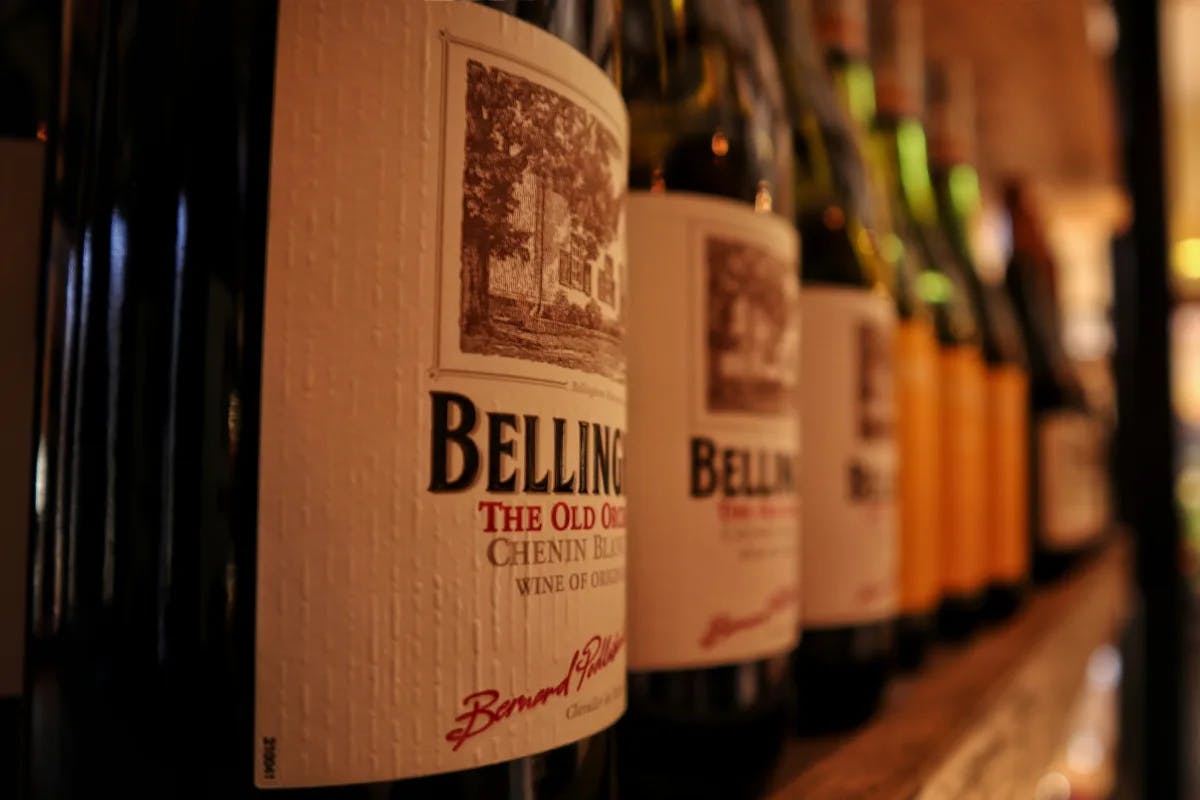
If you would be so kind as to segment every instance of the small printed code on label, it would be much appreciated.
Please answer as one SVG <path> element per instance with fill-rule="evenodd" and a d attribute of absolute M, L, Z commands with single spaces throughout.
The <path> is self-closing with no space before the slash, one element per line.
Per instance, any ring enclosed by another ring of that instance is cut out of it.
<path fill-rule="evenodd" d="M 276 776 L 276 737 L 264 737 L 262 742 L 263 744 L 262 759 L 263 775 L 264 779 L 273 780 Z"/>

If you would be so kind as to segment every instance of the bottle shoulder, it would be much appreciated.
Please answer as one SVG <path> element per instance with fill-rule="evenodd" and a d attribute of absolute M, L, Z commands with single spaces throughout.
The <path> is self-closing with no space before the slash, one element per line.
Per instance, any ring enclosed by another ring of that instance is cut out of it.
<path fill-rule="evenodd" d="M 739 199 L 761 207 L 764 199 L 779 212 L 790 215 L 792 153 L 787 113 L 776 82 L 772 80 L 769 46 L 760 40 L 760 26 L 737 18 L 712 0 L 687 5 L 679 16 L 665 0 L 625 0 L 621 49 L 622 90 L 631 121 L 630 188 L 690 191 Z"/>

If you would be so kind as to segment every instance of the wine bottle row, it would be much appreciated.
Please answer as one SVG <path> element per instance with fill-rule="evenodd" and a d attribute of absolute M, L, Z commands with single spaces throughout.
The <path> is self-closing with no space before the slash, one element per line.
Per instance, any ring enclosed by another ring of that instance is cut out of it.
<path fill-rule="evenodd" d="M 750 798 L 762 795 L 787 737 L 855 727 L 877 711 L 892 674 L 1018 610 L 1033 578 L 1056 578 L 1098 543 L 1109 523 L 1104 427 L 1090 408 L 1061 344 L 1053 257 L 1027 184 L 1005 188 L 1013 252 L 1002 281 L 984 279 L 972 232 L 983 199 L 975 162 L 971 73 L 957 63 L 924 63 L 916 0 L 499 0 L 494 2 L 125 0 L 56 8 L 44 83 L 55 91 L 52 111 L 11 131 L 50 165 L 0 207 L 40 210 L 15 225 L 32 255 L 11 267 L 30 279 L 4 315 L 30 321 L 29 361 L 2 362 L 22 422 L 6 455 L 24 577 L 21 690 L 3 701 L 4 784 L 23 798 L 293 796 L 351 798 Z"/>

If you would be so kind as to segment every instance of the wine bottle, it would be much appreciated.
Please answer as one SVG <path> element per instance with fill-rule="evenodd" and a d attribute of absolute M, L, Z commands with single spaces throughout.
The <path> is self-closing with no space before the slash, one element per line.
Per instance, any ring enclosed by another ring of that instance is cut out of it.
<path fill-rule="evenodd" d="M 23 665 L 26 589 L 26 551 L 32 467 L 32 427 L 35 392 L 34 385 L 37 357 L 37 295 L 47 141 L 52 127 L 58 17 L 57 4 L 24 0 L 8 4 L 0 18 L 0 163 L 0 309 L 0 377 L 5 389 L 0 395 L 0 797 L 20 797 L 22 762 Z"/>
<path fill-rule="evenodd" d="M 1030 363 L 1030 504 L 1033 547 L 1033 578 L 1044 582 L 1061 576 L 1083 555 L 1093 548 L 1107 527 L 1109 497 L 1101 426 L 1088 412 L 1085 397 L 1062 346 L 1055 291 L 1056 269 L 1034 206 L 1031 190 L 1023 183 L 1011 183 L 1005 190 L 1005 204 L 1011 219 L 1012 251 L 1006 274 L 1006 286 L 1020 322 Z"/>
<path fill-rule="evenodd" d="M 239 798 L 273 788 L 272 796 L 480 798 L 610 798 L 614 763 L 608 731 L 624 708 L 624 234 L 627 116 L 609 73 L 615 50 L 613 10 L 601 2 L 336 3 L 133 0 L 74 4 L 65 32 L 63 113 L 46 290 L 29 652 L 31 797 Z"/>
<path fill-rule="evenodd" d="M 863 221 L 868 197 L 865 174 L 850 120 L 841 110 L 820 65 L 807 5 L 793 0 L 761 0 L 781 66 L 792 116 L 797 227 L 804 257 L 801 298 L 802 427 L 805 439 L 802 460 L 802 577 L 804 635 L 794 656 L 799 728 L 803 733 L 850 727 L 871 714 L 878 705 L 890 666 L 893 618 L 896 612 L 898 548 L 894 491 L 896 463 L 893 375 L 895 313 L 886 286 L 889 276 Z"/>
<path fill-rule="evenodd" d="M 622 85 L 631 121 L 628 227 L 629 256 L 636 278 L 631 319 L 630 404 L 632 448 L 629 463 L 630 586 L 629 711 L 618 727 L 620 788 L 623 797 L 759 797 L 786 734 L 789 690 L 788 659 L 798 637 L 799 613 L 798 252 L 790 205 L 790 136 L 776 66 L 757 9 L 750 0 L 626 0 L 623 6 Z"/>
<path fill-rule="evenodd" d="M 988 587 L 984 609 L 987 618 L 1001 619 L 1010 615 L 1020 604 L 1029 573 L 1028 480 L 1028 374 L 1020 334 L 1005 294 L 985 289 L 979 274 L 968 231 L 981 206 L 979 179 L 973 164 L 974 142 L 974 90 L 969 63 L 957 60 L 931 63 L 928 69 L 930 146 L 930 162 L 941 224 L 968 289 L 978 324 L 981 348 L 987 368 L 987 438 L 984 452 L 988 476 L 983 513 L 987 526 L 986 546 Z"/>
<path fill-rule="evenodd" d="M 939 373 L 942 423 L 941 454 L 942 509 L 940 514 L 942 595 L 938 616 L 939 631 L 952 641 L 967 636 L 979 617 L 986 583 L 986 528 L 982 513 L 986 480 L 986 371 L 980 347 L 979 325 L 971 304 L 969 284 L 939 226 L 937 203 L 930 176 L 922 117 L 924 102 L 924 67 L 922 54 L 920 5 L 912 0 L 871 0 L 871 55 L 876 79 L 877 131 L 899 189 L 898 206 L 921 254 L 924 270 L 918 277 L 918 289 L 933 311 L 939 343 Z"/>
<path fill-rule="evenodd" d="M 931 311 L 917 291 L 917 278 L 923 271 L 921 253 L 907 225 L 900 199 L 899 176 L 893 171 L 886 140 L 877 136 L 874 77 L 867 56 L 866 0 L 816 0 L 813 20 L 828 72 L 842 104 L 854 122 L 866 164 L 869 201 L 864 221 L 891 276 L 890 286 L 897 314 L 894 361 L 898 460 L 896 490 L 900 547 L 898 613 L 895 624 L 895 665 L 910 670 L 920 665 L 935 634 L 936 613 L 941 597 L 940 552 L 940 516 L 941 488 L 939 468 L 941 443 L 938 372 L 938 344 Z M 855 652 L 864 652 L 861 642 Z"/>

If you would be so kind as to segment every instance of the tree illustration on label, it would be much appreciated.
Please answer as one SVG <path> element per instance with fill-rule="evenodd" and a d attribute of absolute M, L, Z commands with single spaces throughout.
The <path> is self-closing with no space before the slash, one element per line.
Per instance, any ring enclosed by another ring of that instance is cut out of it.
<path fill-rule="evenodd" d="M 623 207 L 623 152 L 614 132 L 587 110 L 562 95 L 522 76 L 470 59 L 467 76 L 461 269 L 460 347 L 464 353 L 504 356 L 582 370 L 624 382 L 624 320 L 622 250 L 618 247 Z"/>
<path fill-rule="evenodd" d="M 710 237 L 705 241 L 705 260 L 708 272 L 707 323 L 707 397 L 709 411 L 773 414 L 787 413 L 792 406 L 797 388 L 795 366 L 799 357 L 799 333 L 794 321 L 798 300 L 790 267 L 764 250 L 740 240 Z"/>

